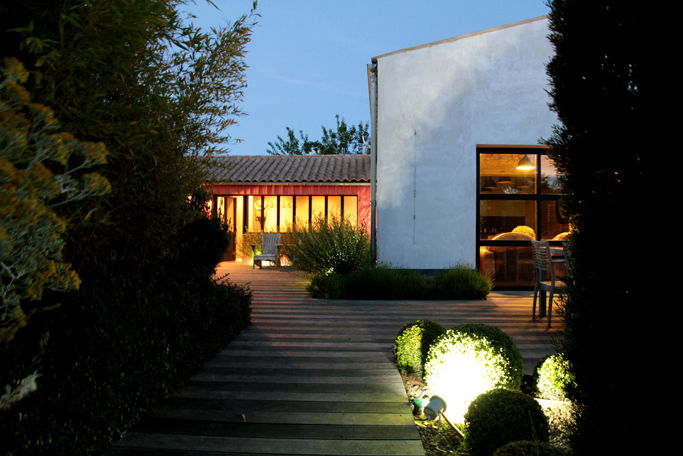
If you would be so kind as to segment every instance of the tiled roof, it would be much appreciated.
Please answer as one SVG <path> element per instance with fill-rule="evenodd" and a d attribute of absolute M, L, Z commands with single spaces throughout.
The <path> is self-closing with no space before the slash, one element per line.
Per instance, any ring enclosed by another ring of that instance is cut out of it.
<path fill-rule="evenodd" d="M 209 168 L 209 180 L 214 183 L 226 184 L 230 183 L 243 184 L 272 183 L 370 183 L 370 155 L 361 155 L 349 154 L 347 155 L 277 155 L 255 156 L 227 156 L 212 158 L 212 164 Z"/>

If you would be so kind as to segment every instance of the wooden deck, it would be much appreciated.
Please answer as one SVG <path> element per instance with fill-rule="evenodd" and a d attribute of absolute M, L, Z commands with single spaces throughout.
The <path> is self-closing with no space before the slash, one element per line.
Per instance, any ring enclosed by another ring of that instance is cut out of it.
<path fill-rule="evenodd" d="M 294 270 L 256 269 L 237 263 L 221 263 L 218 273 L 229 273 L 230 282 L 249 283 L 254 295 L 252 323 L 240 336 L 190 380 L 184 388 L 152 412 L 104 454 L 108 456 L 131 455 L 322 455 L 423 455 L 424 451 L 413 421 L 401 379 L 392 362 L 392 345 L 397 332 L 404 324 L 417 319 L 431 319 L 447 327 L 466 322 L 486 323 L 500 327 L 514 339 L 523 355 L 526 372 L 531 372 L 537 360 L 553 351 L 552 339 L 558 330 L 548 331 L 544 320 L 531 321 L 531 293 L 493 293 L 486 301 L 348 301 L 311 299 L 305 291 L 306 277 Z"/>

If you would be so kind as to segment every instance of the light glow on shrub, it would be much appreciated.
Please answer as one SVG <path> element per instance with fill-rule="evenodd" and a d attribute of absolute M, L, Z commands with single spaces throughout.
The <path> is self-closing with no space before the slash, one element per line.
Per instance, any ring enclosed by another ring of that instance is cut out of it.
<path fill-rule="evenodd" d="M 478 395 L 496 388 L 518 388 L 517 380 L 508 355 L 491 340 L 479 334 L 460 331 L 456 328 L 447 331 L 431 346 L 425 365 L 425 380 L 432 394 L 436 394 L 442 397 L 449 406 L 444 415 L 453 423 L 462 424 L 469 405 Z M 521 356 L 519 362 L 521 369 Z"/>
<path fill-rule="evenodd" d="M 465 413 L 471 401 L 480 394 L 493 388 L 494 384 L 488 372 L 488 368 L 484 360 L 478 359 L 475 352 L 455 354 L 437 368 L 429 378 L 428 382 L 430 390 L 444 398 L 449 407 L 446 413 L 449 420 L 455 423 L 463 423 Z"/>

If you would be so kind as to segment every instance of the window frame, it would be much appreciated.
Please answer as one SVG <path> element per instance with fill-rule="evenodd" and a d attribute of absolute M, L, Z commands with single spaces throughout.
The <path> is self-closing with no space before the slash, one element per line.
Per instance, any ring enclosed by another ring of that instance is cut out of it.
<path fill-rule="evenodd" d="M 481 247 L 491 246 L 510 247 L 519 247 L 530 246 L 528 241 L 510 240 L 491 240 L 481 239 L 481 201 L 535 201 L 535 226 L 536 240 L 540 239 L 543 232 L 543 215 L 542 206 L 543 202 L 554 201 L 560 202 L 563 196 L 561 193 L 543 193 L 541 176 L 542 170 L 542 156 L 547 156 L 548 146 L 527 146 L 523 145 L 505 146 L 478 145 L 476 161 L 476 233 L 475 254 L 477 270 L 481 270 L 480 257 L 479 253 Z M 481 193 L 481 187 L 481 158 L 481 154 L 498 154 L 535 155 L 535 193 Z M 563 241 L 548 240 L 551 246 L 561 246 Z M 519 288 L 529 288 L 525 286 Z"/>

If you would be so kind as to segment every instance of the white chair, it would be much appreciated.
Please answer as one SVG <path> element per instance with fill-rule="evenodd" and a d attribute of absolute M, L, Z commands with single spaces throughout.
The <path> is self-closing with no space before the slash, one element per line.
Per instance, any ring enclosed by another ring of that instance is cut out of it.
<path fill-rule="evenodd" d="M 263 233 L 262 239 L 261 250 L 261 254 L 256 254 L 256 244 L 251 244 L 253 255 L 253 261 L 252 268 L 254 269 L 257 262 L 262 269 L 262 261 L 270 261 L 275 262 L 278 267 L 280 266 L 280 251 L 281 247 L 280 242 L 280 233 Z"/>
<path fill-rule="evenodd" d="M 548 307 L 547 311 L 548 321 L 547 326 L 551 327 L 551 319 L 553 295 L 556 289 L 560 290 L 565 288 L 565 283 L 555 277 L 555 271 L 548 241 L 535 241 L 531 241 L 536 271 L 536 280 L 534 289 L 534 293 L 532 315 L 532 319 L 535 319 L 536 311 L 536 304 L 539 291 L 545 292 L 549 292 L 548 301 Z"/>

